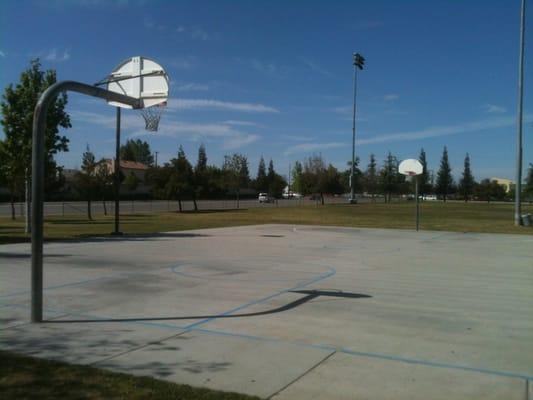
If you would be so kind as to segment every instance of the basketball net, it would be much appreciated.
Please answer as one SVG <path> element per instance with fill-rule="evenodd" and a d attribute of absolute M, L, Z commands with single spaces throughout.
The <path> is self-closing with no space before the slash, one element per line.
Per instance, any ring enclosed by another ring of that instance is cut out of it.
<path fill-rule="evenodd" d="M 145 130 L 152 132 L 157 132 L 158 130 L 159 122 L 168 102 L 167 101 L 148 107 L 140 109 L 140 112 L 145 121 Z"/>

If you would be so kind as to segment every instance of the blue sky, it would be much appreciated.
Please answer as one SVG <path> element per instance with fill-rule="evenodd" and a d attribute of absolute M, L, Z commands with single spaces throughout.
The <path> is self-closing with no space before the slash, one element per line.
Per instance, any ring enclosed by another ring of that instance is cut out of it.
<path fill-rule="evenodd" d="M 220 164 L 225 153 L 240 152 L 248 156 L 253 175 L 260 156 L 273 159 L 277 170 L 286 175 L 289 164 L 318 152 L 337 167 L 344 168 L 351 154 L 352 52 L 357 51 L 366 56 L 366 69 L 359 74 L 358 91 L 357 153 L 366 167 L 370 152 L 381 162 L 389 150 L 400 159 L 418 157 L 421 146 L 426 150 L 431 170 L 437 170 L 443 146 L 447 145 L 454 174 L 459 176 L 466 151 L 470 153 L 475 177 L 514 177 L 519 21 L 519 0 L 477 1 L 197 1 L 88 0 L 0 1 L 0 87 L 16 81 L 31 58 L 40 57 L 45 68 L 56 68 L 59 78 L 94 83 L 102 78 L 124 59 L 141 54 L 161 62 L 171 77 L 171 97 L 158 134 L 144 132 L 141 117 L 133 110 L 123 112 L 123 138 L 138 137 L 148 141 L 162 162 L 174 157 L 180 143 L 194 163 L 200 142 L 206 144 L 209 163 Z M 70 140 L 70 152 L 58 156 L 59 162 L 69 168 L 78 166 L 87 143 L 99 158 L 114 154 L 114 109 L 97 99 L 71 94 L 68 108 L 74 127 L 66 132 Z M 524 166 L 533 161 L 533 108 L 530 97 L 532 64 L 527 62 L 533 45 L 529 28 L 526 35 Z"/>

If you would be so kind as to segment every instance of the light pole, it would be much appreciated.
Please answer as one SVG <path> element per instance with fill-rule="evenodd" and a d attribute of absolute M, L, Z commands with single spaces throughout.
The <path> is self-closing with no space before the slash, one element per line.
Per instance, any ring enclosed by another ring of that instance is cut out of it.
<path fill-rule="evenodd" d="M 520 45 L 519 61 L 518 82 L 517 129 L 517 148 L 516 171 L 515 200 L 515 210 L 514 221 L 516 226 L 522 225 L 521 206 L 522 156 L 522 135 L 523 113 L 523 78 L 524 56 L 524 43 L 525 21 L 525 0 L 522 0 L 521 7 Z"/>
<path fill-rule="evenodd" d="M 358 203 L 357 202 L 355 195 L 354 172 L 355 174 L 355 130 L 356 108 L 356 100 L 357 78 L 357 69 L 362 70 L 365 62 L 365 58 L 358 53 L 353 53 L 353 60 L 354 71 L 353 80 L 353 112 L 352 135 L 352 158 L 351 165 L 350 182 L 351 192 L 349 201 L 352 204 Z"/>

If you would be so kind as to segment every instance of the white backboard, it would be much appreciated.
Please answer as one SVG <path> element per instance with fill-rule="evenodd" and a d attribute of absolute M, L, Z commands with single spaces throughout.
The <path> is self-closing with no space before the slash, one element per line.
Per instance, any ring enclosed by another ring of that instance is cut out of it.
<path fill-rule="evenodd" d="M 155 105 L 166 102 L 168 98 L 169 86 L 169 80 L 168 76 L 160 64 L 146 57 L 137 56 L 126 60 L 117 66 L 113 71 L 108 78 L 109 83 L 107 85 L 108 90 L 136 98 L 141 99 L 141 108 L 149 107 Z M 133 108 L 125 104 L 114 102 L 107 102 L 111 105 L 126 108 Z"/>
<path fill-rule="evenodd" d="M 401 162 L 399 166 L 399 172 L 404 175 L 410 176 L 414 176 L 422 174 L 423 170 L 423 165 L 418 160 L 414 159 L 406 159 Z"/>

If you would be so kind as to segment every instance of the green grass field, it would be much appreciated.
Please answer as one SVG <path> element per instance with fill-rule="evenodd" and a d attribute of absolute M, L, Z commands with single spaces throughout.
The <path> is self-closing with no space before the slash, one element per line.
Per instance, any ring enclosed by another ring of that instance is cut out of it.
<path fill-rule="evenodd" d="M 169 231 L 232 226 L 271 223 L 302 224 L 401 229 L 414 229 L 414 203 L 368 203 L 366 204 L 268 208 L 260 208 L 232 210 L 189 212 L 180 213 L 134 214 L 122 216 L 121 230 L 126 234 L 144 234 Z M 421 205 L 421 229 L 467 232 L 533 234 L 533 227 L 515 227 L 513 223 L 513 204 L 464 203 L 458 202 L 426 202 Z M 107 235 L 113 230 L 113 218 L 100 216 L 91 221 L 79 216 L 49 217 L 45 219 L 45 236 L 47 240 L 68 239 Z M 3 217 L 0 221 L 0 243 L 10 243 L 30 240 L 24 233 L 24 222 L 22 217 L 14 221 Z M 523 212 L 533 212 L 533 205 L 524 205 Z"/>
<path fill-rule="evenodd" d="M 0 393 L 2 399 L 89 399 L 93 400 L 116 399 L 155 399 L 206 400 L 252 400 L 258 398 L 239 394 L 215 391 L 171 383 L 147 377 L 137 377 L 129 375 L 111 372 L 86 366 L 81 366 L 17 355 L 9 352 L 0 351 Z"/>

